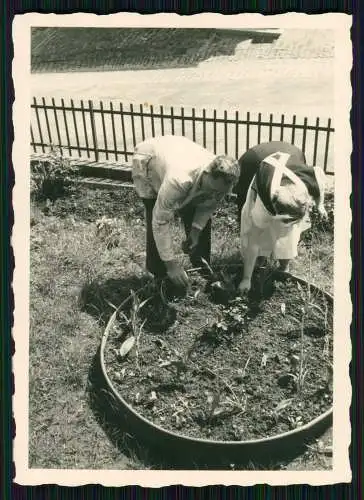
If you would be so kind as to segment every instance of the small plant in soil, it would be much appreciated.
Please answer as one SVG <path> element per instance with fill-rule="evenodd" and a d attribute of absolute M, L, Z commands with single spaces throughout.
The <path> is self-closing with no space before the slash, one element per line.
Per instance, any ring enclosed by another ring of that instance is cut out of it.
<path fill-rule="evenodd" d="M 124 322 L 127 331 L 130 331 L 131 335 L 126 338 L 122 344 L 118 352 L 118 356 L 121 358 L 125 357 L 135 347 L 136 366 L 139 370 L 139 351 L 140 339 L 146 319 L 142 320 L 140 312 L 150 299 L 150 298 L 141 301 L 136 293 L 132 289 L 130 292 L 132 303 L 129 319 L 122 311 L 118 311 Z"/>

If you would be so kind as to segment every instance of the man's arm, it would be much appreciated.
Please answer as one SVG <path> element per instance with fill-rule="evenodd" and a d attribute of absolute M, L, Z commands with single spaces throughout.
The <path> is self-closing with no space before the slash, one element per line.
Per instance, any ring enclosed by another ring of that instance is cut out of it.
<path fill-rule="evenodd" d="M 152 222 L 153 230 L 153 234 L 160 257 L 164 261 L 170 261 L 175 259 L 174 253 L 172 247 L 171 224 L 173 222 L 175 213 L 182 205 L 187 195 L 188 190 L 188 186 L 184 184 L 178 185 L 169 181 L 168 179 L 165 179 L 161 185 L 153 211 L 153 218 Z"/>

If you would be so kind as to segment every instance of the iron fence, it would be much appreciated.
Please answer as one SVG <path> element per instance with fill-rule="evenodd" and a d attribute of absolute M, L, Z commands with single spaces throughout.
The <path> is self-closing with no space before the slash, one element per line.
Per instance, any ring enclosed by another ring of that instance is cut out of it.
<path fill-rule="evenodd" d="M 126 106 L 120 102 L 111 101 L 107 103 L 80 100 L 77 106 L 72 98 L 66 105 L 64 98 L 57 104 L 53 98 L 48 101 L 43 97 L 39 103 L 34 96 L 31 106 L 31 148 L 34 153 L 48 153 L 51 147 L 58 147 L 63 156 L 86 158 L 96 162 L 105 161 L 127 162 L 136 144 L 147 137 L 168 134 L 184 135 L 219 154 L 229 154 L 238 158 L 250 147 L 259 143 L 274 140 L 283 140 L 297 145 L 304 151 L 308 163 L 322 166 L 327 174 L 334 174 L 333 157 L 333 140 L 331 140 L 334 130 L 331 117 L 323 124 L 319 117 L 312 121 L 306 117 L 300 120 L 294 114 L 289 121 L 284 114 L 278 115 L 247 112 L 243 114 L 238 111 L 233 112 L 182 107 L 168 107 L 143 104 Z"/>

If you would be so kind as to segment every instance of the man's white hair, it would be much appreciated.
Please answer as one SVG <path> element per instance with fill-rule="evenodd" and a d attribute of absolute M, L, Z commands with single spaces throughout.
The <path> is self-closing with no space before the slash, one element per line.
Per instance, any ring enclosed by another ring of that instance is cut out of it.
<path fill-rule="evenodd" d="M 231 157 L 227 155 L 218 155 L 210 164 L 206 170 L 208 172 L 214 177 L 224 177 L 230 182 L 234 184 L 238 182 L 240 174 L 240 167 L 238 161 Z"/>

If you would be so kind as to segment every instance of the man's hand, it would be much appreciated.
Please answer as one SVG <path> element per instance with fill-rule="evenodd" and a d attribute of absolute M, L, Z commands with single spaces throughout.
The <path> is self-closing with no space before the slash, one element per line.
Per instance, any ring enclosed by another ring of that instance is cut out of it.
<path fill-rule="evenodd" d="M 170 260 L 172 261 L 166 261 L 165 263 L 167 271 L 167 274 L 170 279 L 175 285 L 186 288 L 188 287 L 189 281 L 188 277 L 185 271 L 182 266 L 180 266 L 178 262 L 174 260 Z"/>
<path fill-rule="evenodd" d="M 182 249 L 185 254 L 189 254 L 189 255 L 193 254 L 196 249 L 199 240 L 200 230 L 194 227 L 193 226 L 188 237 L 182 244 Z"/>

